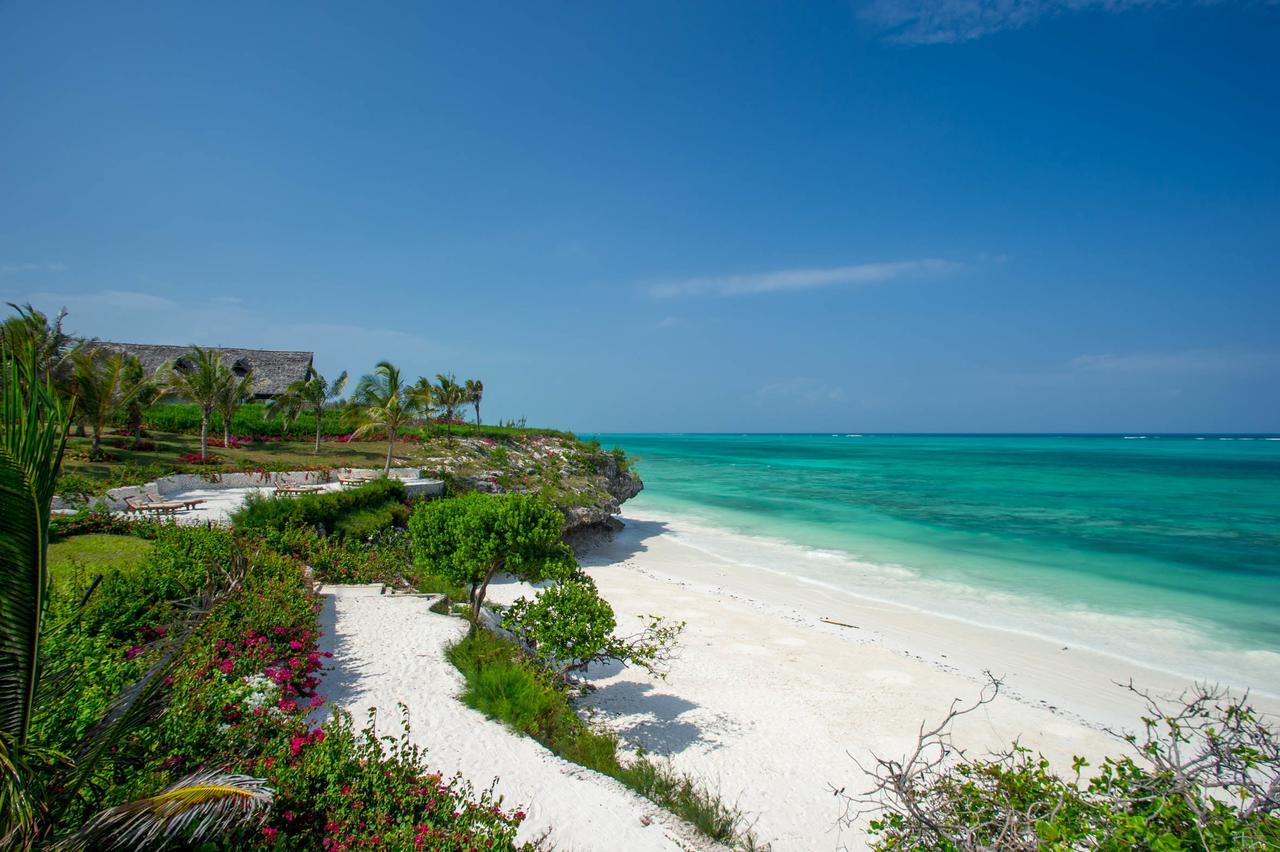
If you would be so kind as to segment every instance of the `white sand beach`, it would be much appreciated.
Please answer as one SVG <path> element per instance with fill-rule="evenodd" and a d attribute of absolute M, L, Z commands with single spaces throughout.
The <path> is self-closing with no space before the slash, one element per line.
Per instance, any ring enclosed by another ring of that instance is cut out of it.
<path fill-rule="evenodd" d="M 687 622 L 679 654 L 665 680 L 616 665 L 589 673 L 596 688 L 583 703 L 626 741 L 696 776 L 749 817 L 758 839 L 776 851 L 864 849 L 863 827 L 840 827 L 841 801 L 832 790 L 863 791 L 867 781 L 858 767 L 874 754 L 898 757 L 912 745 L 921 722 L 939 720 L 954 699 L 975 700 L 988 669 L 1006 683 L 1000 698 L 957 723 L 956 744 L 971 751 L 998 747 L 1018 739 L 1067 769 L 1075 753 L 1098 759 L 1126 748 L 1103 729 L 1132 726 L 1142 706 L 1118 681 L 1173 695 L 1190 684 L 1183 679 L 1104 655 L 863 598 L 734 563 L 682 543 L 667 519 L 628 510 L 624 530 L 580 560 L 618 613 L 620 632 L 648 612 Z M 370 706 L 381 707 L 383 729 L 395 732 L 397 701 L 410 706 L 415 740 L 429 747 L 431 765 L 447 773 L 459 771 L 480 784 L 494 778 L 508 805 L 523 804 L 531 816 L 521 837 L 532 838 L 554 825 L 550 840 L 560 850 L 677 849 L 709 846 L 660 810 L 607 779 L 556 758 L 532 740 L 518 736 L 457 702 L 462 679 L 443 657 L 443 648 L 466 629 L 461 621 L 430 614 L 422 597 L 384 597 L 349 587 L 326 590 L 326 631 L 341 663 L 330 679 L 330 697 L 359 716 Z M 494 602 L 509 602 L 528 590 L 520 584 L 496 582 L 489 591 Z M 1266 698 L 1254 704 L 1270 714 L 1280 708 Z"/>
<path fill-rule="evenodd" d="M 751 569 L 681 543 L 665 518 L 625 508 L 626 529 L 581 560 L 617 613 L 621 630 L 639 614 L 653 613 L 687 621 L 681 653 L 664 681 L 634 669 L 593 674 L 598 689 L 589 699 L 600 719 L 653 754 L 667 755 L 675 767 L 696 774 L 755 820 L 757 837 L 777 850 L 863 849 L 862 829 L 838 829 L 841 808 L 832 788 L 862 791 L 867 784 L 855 761 L 866 763 L 873 753 L 897 758 L 913 743 L 921 721 L 938 721 L 954 699 L 975 700 L 988 670 L 1005 681 L 1000 698 L 956 724 L 956 745 L 978 750 L 1003 746 L 1017 738 L 1069 770 L 1071 756 L 1082 753 L 1093 761 L 1128 748 L 1103 729 L 1132 729 L 1143 703 L 1119 683 L 1173 695 L 1191 685 L 1187 680 L 1113 657 L 832 591 L 781 574 Z M 1253 696 L 1258 710 L 1280 715 L 1275 699 Z"/>

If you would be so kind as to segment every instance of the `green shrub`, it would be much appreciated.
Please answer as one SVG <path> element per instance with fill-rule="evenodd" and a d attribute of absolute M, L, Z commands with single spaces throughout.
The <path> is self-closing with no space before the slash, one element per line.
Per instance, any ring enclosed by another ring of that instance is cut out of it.
<path fill-rule="evenodd" d="M 585 669 L 590 663 L 614 660 L 639 667 L 664 678 L 667 665 L 685 622 L 670 622 L 659 616 L 645 616 L 646 624 L 638 633 L 625 637 L 615 636 L 616 619 L 611 606 L 599 595 L 590 576 L 580 573 L 572 579 L 542 589 L 532 600 L 521 597 L 504 612 L 503 623 L 538 659 L 541 665 L 564 679 L 572 671 Z"/>
<path fill-rule="evenodd" d="M 361 540 L 365 540 L 395 527 L 403 528 L 406 524 L 410 513 L 409 509 L 401 503 L 393 502 L 370 508 L 354 511 L 339 518 L 334 525 L 334 532 L 340 536 Z"/>
<path fill-rule="evenodd" d="M 869 825 L 872 848 L 962 850 L 993 848 L 1063 850 L 1223 850 L 1280 848 L 1280 816 L 1274 794 L 1280 781 L 1280 744 L 1271 721 L 1223 688 L 1198 685 L 1175 700 L 1158 700 L 1130 685 L 1129 689 L 1147 702 L 1140 733 L 1122 735 L 1134 754 L 1106 757 L 1091 778 L 1084 775 L 1087 759 L 1075 757 L 1072 775 L 1060 776 L 1043 756 L 1018 744 L 996 753 L 974 758 L 954 750 L 949 730 L 956 717 L 973 712 L 994 699 L 1002 684 L 994 678 L 977 702 L 964 708 L 953 706 L 940 725 L 923 725 L 915 750 L 903 760 L 876 758 L 869 770 L 871 792 L 848 798 L 850 815 L 842 821 L 852 825 L 858 813 L 877 812 Z"/>
<path fill-rule="evenodd" d="M 284 530 L 293 527 L 311 527 L 320 526 L 329 531 L 335 530 L 339 521 L 349 514 L 363 510 L 384 508 L 390 504 L 403 504 L 407 498 L 404 483 L 397 479 L 381 478 L 355 488 L 341 491 L 288 496 L 263 497 L 253 494 L 233 516 L 232 521 L 238 529 L 251 531 Z"/>
<path fill-rule="evenodd" d="M 576 566 L 573 553 L 562 540 L 563 517 L 554 506 L 537 496 L 516 494 L 490 495 L 473 493 L 458 497 L 421 504 L 410 519 L 409 526 L 413 551 L 417 563 L 425 571 L 439 575 L 458 585 L 469 585 L 476 591 L 472 597 L 472 633 L 476 629 L 487 586 L 497 572 L 505 572 L 530 582 L 567 577 Z"/>

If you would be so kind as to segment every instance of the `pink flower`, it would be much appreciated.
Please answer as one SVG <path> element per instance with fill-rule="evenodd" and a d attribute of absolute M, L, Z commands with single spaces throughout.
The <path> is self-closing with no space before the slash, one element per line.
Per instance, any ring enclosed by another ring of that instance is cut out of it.
<path fill-rule="evenodd" d="M 263 828 L 263 834 L 269 842 L 274 842 L 275 838 L 278 833 L 278 829 L 268 826 Z"/>

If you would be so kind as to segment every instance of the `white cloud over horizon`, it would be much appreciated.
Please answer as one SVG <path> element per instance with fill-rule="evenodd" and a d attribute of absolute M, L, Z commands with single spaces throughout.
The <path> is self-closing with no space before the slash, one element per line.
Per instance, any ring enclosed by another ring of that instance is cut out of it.
<path fill-rule="evenodd" d="M 1085 11 L 1116 13 L 1139 9 L 1181 5 L 1187 2 L 1207 3 L 1213 0 L 871 0 L 860 8 L 859 15 L 865 22 L 881 31 L 885 40 L 893 43 L 917 45 L 958 43 L 975 40 L 1000 31 L 1022 28 L 1043 19 Z"/>
<path fill-rule="evenodd" d="M 843 386 L 833 385 L 811 377 L 798 377 L 785 381 L 767 384 L 757 389 L 751 396 L 752 400 L 759 404 L 792 404 L 815 405 L 821 403 L 835 403 L 845 400 L 845 392 Z"/>
<path fill-rule="evenodd" d="M 653 284 L 647 289 L 651 296 L 662 299 L 703 296 L 728 296 L 806 290 L 842 285 L 863 285 L 946 274 L 964 268 L 962 263 L 942 259 L 929 258 L 915 260 L 821 268 L 796 268 L 759 273 L 696 277 Z"/>
<path fill-rule="evenodd" d="M 1261 369 L 1280 369 L 1280 353 L 1260 350 L 1224 347 L 1158 352 L 1084 354 L 1073 358 L 1069 365 L 1076 372 L 1139 375 L 1168 374 L 1201 374 L 1246 372 Z"/>

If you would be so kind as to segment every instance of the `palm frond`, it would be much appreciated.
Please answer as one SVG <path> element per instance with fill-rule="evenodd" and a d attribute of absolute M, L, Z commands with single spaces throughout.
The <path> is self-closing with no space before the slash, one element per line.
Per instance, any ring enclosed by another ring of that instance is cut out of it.
<path fill-rule="evenodd" d="M 36 354 L 29 340 L 12 347 L 8 339 L 0 353 L 0 730 L 20 747 L 25 744 L 31 718 L 37 679 L 40 628 L 48 591 L 47 540 L 50 507 L 71 418 L 54 389 L 51 376 L 39 375 Z"/>
<path fill-rule="evenodd" d="M 53 849 L 156 849 L 176 840 L 192 845 L 238 826 L 260 821 L 266 816 L 273 801 L 273 792 L 262 779 L 241 775 L 212 771 L 192 774 L 153 796 L 130 801 L 102 812 L 75 834 L 54 845 Z"/>
<path fill-rule="evenodd" d="M 32 790 L 30 780 L 39 770 L 68 762 L 66 756 L 55 750 L 31 746 L 21 747 L 7 735 L 0 734 L 0 847 L 7 850 L 30 848 L 38 835 L 41 822 L 47 811 L 45 804 Z"/>

